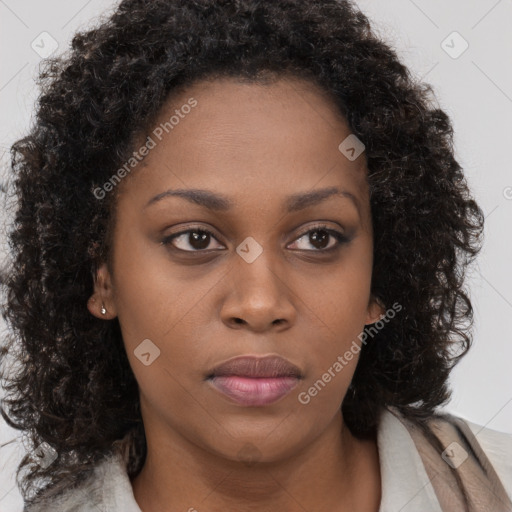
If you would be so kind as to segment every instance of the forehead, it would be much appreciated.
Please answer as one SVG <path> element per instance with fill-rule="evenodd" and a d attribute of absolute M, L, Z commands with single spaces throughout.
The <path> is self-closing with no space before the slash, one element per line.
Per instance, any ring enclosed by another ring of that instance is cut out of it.
<path fill-rule="evenodd" d="M 207 188 L 225 191 L 225 195 L 245 193 L 259 194 L 267 198 L 285 189 L 291 192 L 330 186 L 340 186 L 357 196 L 362 197 L 366 194 L 366 161 L 364 153 L 351 162 L 338 147 L 352 132 L 336 105 L 326 92 L 315 84 L 301 79 L 286 77 L 266 84 L 243 82 L 233 77 L 198 82 L 168 98 L 153 124 L 139 141 L 145 141 L 147 136 L 153 141 L 152 148 L 132 175 L 138 183 L 137 188 L 142 192 L 141 183 L 149 186 L 155 194 L 163 192 L 165 188 Z"/>
<path fill-rule="evenodd" d="M 155 126 L 163 125 L 171 119 L 173 113 L 179 114 L 193 98 L 198 103 L 194 109 L 177 123 L 176 116 L 168 137 L 163 136 L 169 143 L 194 144 L 196 139 L 220 145 L 227 144 L 231 141 L 243 143 L 247 151 L 258 144 L 276 141 L 268 149 L 278 145 L 284 151 L 291 149 L 296 154 L 302 150 L 321 149 L 329 153 L 338 146 L 332 147 L 333 135 L 350 134 L 350 129 L 339 108 L 325 90 L 310 81 L 287 76 L 268 83 L 255 83 L 229 77 L 225 77 L 197 82 L 185 90 L 171 96 L 160 110 Z M 309 139 L 310 144 L 298 146 L 293 144 L 302 138 Z"/>

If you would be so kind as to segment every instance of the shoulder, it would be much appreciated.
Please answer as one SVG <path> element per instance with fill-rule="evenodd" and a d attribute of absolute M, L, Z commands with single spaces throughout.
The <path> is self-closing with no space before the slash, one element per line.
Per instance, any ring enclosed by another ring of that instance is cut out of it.
<path fill-rule="evenodd" d="M 452 465 L 445 457 L 455 457 L 451 462 L 458 464 L 452 467 L 464 469 L 463 459 L 469 456 L 475 470 L 478 465 L 483 471 L 482 475 L 487 475 L 487 470 L 485 464 L 492 466 L 510 500 L 512 501 L 512 434 L 496 431 L 468 420 L 460 416 L 445 410 L 436 413 L 428 418 L 425 422 L 428 426 L 428 430 L 434 435 L 445 449 L 440 455 L 448 464 Z M 417 427 L 418 423 L 402 415 L 394 406 L 390 411 L 407 429 L 409 433 L 415 440 L 417 447 L 426 445 L 423 440 L 427 440 Z M 445 453 L 452 445 L 454 441 L 458 443 L 460 451 L 451 449 L 452 455 Z M 428 458 L 425 462 L 430 463 L 439 458 L 439 455 Z M 438 468 L 443 466 L 440 460 Z M 439 447 L 434 450 L 443 449 Z"/>
<path fill-rule="evenodd" d="M 60 485 L 58 489 L 52 489 L 46 492 L 34 503 L 25 505 L 23 512 L 42 512 L 50 510 L 54 512 L 96 512 L 100 510 L 111 510 L 110 501 L 121 485 L 129 482 L 125 467 L 121 458 L 117 453 L 104 458 L 78 483 L 67 487 Z"/>
<path fill-rule="evenodd" d="M 477 424 L 465 419 L 459 418 L 467 424 L 493 466 L 504 487 L 512 500 L 512 434 L 497 431 Z"/>

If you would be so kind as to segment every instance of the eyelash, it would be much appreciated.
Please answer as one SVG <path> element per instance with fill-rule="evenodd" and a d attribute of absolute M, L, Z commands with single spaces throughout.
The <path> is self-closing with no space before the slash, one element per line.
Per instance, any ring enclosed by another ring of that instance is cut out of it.
<path fill-rule="evenodd" d="M 351 239 L 343 234 L 324 225 L 316 225 L 304 232 L 298 235 L 298 236 L 294 241 L 299 240 L 310 233 L 318 231 L 324 231 L 333 237 L 338 243 L 334 246 L 328 249 L 324 249 L 302 250 L 307 252 L 326 253 L 330 253 L 339 249 L 344 244 L 349 242 Z M 193 232 L 196 233 L 207 234 L 212 237 L 220 243 L 214 233 L 206 228 L 197 226 L 171 235 L 165 238 L 161 243 L 167 246 L 172 245 L 172 240 L 182 235 Z M 205 253 L 211 251 L 210 249 L 194 250 L 183 250 L 173 246 L 175 250 L 185 253 Z"/>

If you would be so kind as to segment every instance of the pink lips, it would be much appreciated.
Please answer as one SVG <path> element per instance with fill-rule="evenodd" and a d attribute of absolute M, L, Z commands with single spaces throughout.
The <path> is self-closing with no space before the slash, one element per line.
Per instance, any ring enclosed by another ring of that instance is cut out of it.
<path fill-rule="evenodd" d="M 300 369 L 280 356 L 255 357 L 251 356 L 244 356 L 231 359 L 213 369 L 212 373 L 208 376 L 208 380 L 214 388 L 238 404 L 246 406 L 261 406 L 273 403 L 285 396 L 297 385 L 302 376 Z"/>

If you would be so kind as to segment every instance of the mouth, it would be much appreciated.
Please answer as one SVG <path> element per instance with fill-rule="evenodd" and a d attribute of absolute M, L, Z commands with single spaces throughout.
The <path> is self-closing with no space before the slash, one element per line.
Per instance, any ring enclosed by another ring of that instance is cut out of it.
<path fill-rule="evenodd" d="M 207 381 L 211 384 L 213 388 L 225 396 L 231 401 L 244 406 L 262 406 L 274 403 L 290 393 L 292 389 L 296 387 L 303 376 L 299 368 L 284 358 L 277 356 L 258 357 L 252 356 L 244 356 L 231 359 L 214 368 L 207 377 Z"/>

